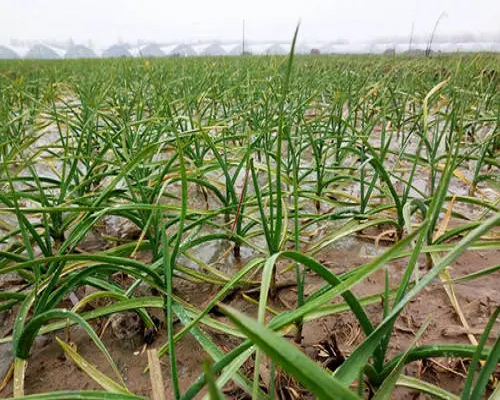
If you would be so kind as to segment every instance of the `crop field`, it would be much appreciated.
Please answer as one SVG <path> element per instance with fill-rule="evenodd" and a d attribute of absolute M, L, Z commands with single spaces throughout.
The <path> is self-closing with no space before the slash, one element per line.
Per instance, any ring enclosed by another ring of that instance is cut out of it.
<path fill-rule="evenodd" d="M 36 399 L 410 399 L 500 399 L 500 195 L 500 70 L 500 56 L 495 54 L 414 56 L 300 56 L 41 61 L 0 61 L 0 396 Z"/>

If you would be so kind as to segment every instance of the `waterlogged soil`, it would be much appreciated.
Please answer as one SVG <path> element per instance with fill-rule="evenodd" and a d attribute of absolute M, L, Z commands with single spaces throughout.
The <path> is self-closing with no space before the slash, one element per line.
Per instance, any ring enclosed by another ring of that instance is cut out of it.
<path fill-rule="evenodd" d="M 100 387 L 64 355 L 55 338 L 69 339 L 76 347 L 79 353 L 106 375 L 114 377 L 111 367 L 85 332 L 73 326 L 69 337 L 62 331 L 38 337 L 33 347 L 26 373 L 25 394 L 43 393 L 60 390 L 96 390 Z M 428 285 L 407 306 L 396 323 L 389 345 L 388 358 L 407 349 L 419 329 L 429 316 L 432 320 L 417 345 L 443 343 L 469 343 L 472 339 L 457 314 L 440 280 L 436 279 Z M 151 338 L 138 321 L 136 314 L 120 314 L 119 317 L 101 318 L 91 322 L 115 361 L 130 392 L 148 397 L 152 396 L 149 374 L 144 372 L 147 362 L 146 348 L 160 348 L 167 340 L 166 327 L 161 324 L 157 335 Z M 316 319 L 304 325 L 300 349 L 323 366 L 333 368 L 349 355 L 365 338 L 354 316 L 349 311 Z M 470 327 L 470 332 L 477 341 L 491 313 L 500 303 L 500 271 L 484 278 L 453 285 L 457 300 Z M 367 232 L 341 240 L 313 257 L 339 275 L 367 262 L 388 248 L 393 243 L 382 240 L 375 247 L 373 238 L 382 232 Z M 468 365 L 468 360 L 441 358 L 412 363 L 405 367 L 405 372 L 457 394 L 461 392 Z M 358 297 L 380 294 L 380 300 L 365 308 L 375 325 L 383 319 L 382 294 L 385 288 L 386 270 L 391 288 L 397 287 L 405 270 L 407 260 L 401 259 L 390 262 L 352 289 Z M 191 334 L 187 334 L 175 347 L 181 392 L 187 389 L 201 373 L 202 362 L 209 357 Z M 227 250 L 227 244 L 214 241 L 198 247 L 194 256 L 230 275 L 259 252 L 249 248 L 242 248 L 242 260 L 238 262 Z M 277 296 L 270 300 L 269 307 L 278 312 L 296 308 L 297 297 L 294 269 L 282 262 L 279 266 Z M 449 267 L 451 278 L 457 278 L 497 264 L 500 257 L 500 250 L 493 251 L 466 252 Z M 200 309 L 207 305 L 220 288 L 209 284 L 193 284 L 183 280 L 175 280 L 175 294 Z M 280 399 L 313 399 L 310 394 L 284 374 L 278 374 L 276 381 Z M 258 290 L 231 293 L 223 302 L 256 317 L 256 305 L 251 299 L 258 301 Z M 118 217 L 107 217 L 102 223 L 102 232 L 123 240 L 137 238 L 141 231 L 123 225 Z M 203 331 L 225 352 L 240 343 L 239 339 L 202 326 Z M 90 252 L 100 251 L 108 245 L 97 230 L 80 244 L 79 250 Z M 11 344 L 0 345 L 0 383 L 7 371 L 12 357 Z M 16 309 L 9 313 L 0 313 L 0 337 L 10 336 Z M 467 195 L 468 186 L 464 179 L 455 176 L 450 183 L 449 194 Z M 306 277 L 305 295 L 309 295 L 323 286 L 324 281 L 310 272 Z M 479 207 L 457 202 L 453 210 L 473 219 L 478 216 Z M 413 190 L 427 192 L 428 170 L 417 171 Z M 172 398 L 169 361 L 167 356 L 162 358 L 162 369 L 168 399 Z M 191 186 L 190 207 L 204 209 L 207 205 L 198 189 Z M 230 382 L 225 388 L 225 397 L 233 399 L 251 398 Z M 408 390 L 397 389 L 392 398 L 399 399 L 428 399 L 423 395 L 419 395 Z M 9 289 L 21 284 L 16 277 L 1 276 L 0 290 Z M 493 200 L 499 195 L 482 182 L 478 186 L 482 198 Z M 359 185 L 347 184 L 339 190 L 348 195 L 359 197 Z M 263 389 L 269 384 L 268 366 L 265 360 L 261 368 Z M 12 381 L 0 393 L 0 398 L 12 397 Z M 181 257 L 180 264 L 196 269 L 196 263 L 186 257 Z M 217 199 L 208 195 L 208 206 L 215 209 L 221 206 Z M 40 174 L 50 177 L 52 172 L 41 164 L 36 167 Z M 330 230 L 332 225 L 317 226 L 319 238 Z M 252 379 L 252 361 L 244 364 L 243 371 Z M 163 321 L 162 309 L 149 309 L 150 314 Z M 419 261 L 421 276 L 426 272 L 426 260 L 424 256 Z M 460 174 L 469 180 L 471 168 L 459 168 Z M 243 188 L 244 172 L 237 179 L 237 191 Z M 221 314 L 213 311 L 210 317 L 227 323 Z M 498 323 L 493 329 L 490 340 L 498 336 L 500 327 Z M 156 295 L 147 288 L 142 288 L 141 296 Z M 179 194 L 179 184 L 171 186 L 172 193 Z M 213 175 L 214 180 L 224 183 L 224 176 Z M 50 132 L 44 139 L 55 140 L 54 132 Z M 293 342 L 294 331 L 290 331 L 286 336 Z M 76 291 L 75 295 L 80 299 L 87 294 Z M 147 254 L 140 254 L 144 261 L 149 262 Z M 175 330 L 181 329 L 181 324 L 176 320 Z M 16 220 L 13 216 L 7 222 L 14 225 Z M 256 240 L 254 244 L 260 247 L 265 245 Z M 366 399 L 370 395 L 367 387 Z"/>
<path fill-rule="evenodd" d="M 418 344 L 455 343 L 469 344 L 471 340 L 453 307 L 441 281 L 436 279 L 408 304 L 397 321 L 389 346 L 388 356 L 391 357 L 407 349 L 415 334 L 428 317 L 432 319 Z M 144 372 L 147 362 L 146 348 L 159 347 L 167 341 L 166 328 L 162 325 L 150 345 L 145 345 L 145 331 L 134 314 L 119 314 L 119 317 L 92 320 L 93 328 L 100 334 L 131 392 L 148 397 L 152 395 L 149 374 Z M 54 337 L 68 339 L 64 331 L 37 337 L 26 372 L 25 391 L 30 394 L 69 389 L 98 390 L 99 386 L 84 373 L 70 360 L 65 357 Z M 298 346 L 304 353 L 324 366 L 333 368 L 346 357 L 364 340 L 364 336 L 354 316 L 348 312 L 316 319 L 304 325 L 302 343 Z M 500 303 L 500 292 L 498 288 L 500 272 L 483 279 L 453 284 L 456 296 L 472 334 L 478 339 L 491 313 Z M 460 393 L 468 367 L 468 360 L 441 358 L 412 363 L 405 367 L 405 373 L 437 385 L 456 394 Z M 375 249 L 366 239 L 346 241 L 317 255 L 317 259 L 338 275 L 370 260 Z M 181 391 L 187 389 L 201 373 L 202 362 L 209 358 L 195 338 L 188 334 L 175 346 Z M 352 292 L 361 297 L 383 293 L 387 273 L 391 287 L 396 287 L 404 272 L 407 260 L 399 259 L 389 263 L 354 288 Z M 500 257 L 500 251 L 466 252 L 450 266 L 449 272 L 454 279 L 497 264 Z M 277 312 L 295 308 L 297 294 L 294 285 L 294 272 L 285 262 L 278 265 L 278 292 L 268 305 Z M 81 355 L 108 376 L 114 377 L 112 369 L 85 332 L 73 326 L 69 338 Z M 175 283 L 176 294 L 197 307 L 205 306 L 217 292 L 218 288 L 208 284 L 193 284 L 178 279 Z M 280 373 L 276 380 L 280 399 L 313 399 L 311 395 L 285 374 Z M 225 352 L 240 343 L 239 339 L 203 327 L 204 332 Z M 225 299 L 226 303 L 251 315 L 256 316 L 256 305 L 245 299 L 242 292 L 238 292 Z M 382 296 L 379 301 L 365 308 L 375 325 L 381 321 L 383 313 Z M 168 355 L 162 358 L 162 369 L 168 399 L 172 398 Z M 306 296 L 323 286 L 323 281 L 312 273 L 307 273 Z M 233 399 L 251 398 L 230 382 L 225 388 L 225 397 Z M 392 398 L 401 399 L 427 399 L 428 397 L 403 389 L 397 389 Z M 4 315 L 1 335 L 8 335 L 11 330 L 14 314 Z M 0 345 L 0 359 L 4 365 L 11 357 L 10 344 Z M 262 367 L 262 386 L 269 382 L 265 360 Z M 12 381 L 0 394 L 2 398 L 12 396 Z M 151 314 L 163 320 L 161 309 L 149 309 Z M 244 364 L 243 371 L 251 377 L 251 361 Z M 490 341 L 500 333 L 500 327 L 498 323 L 490 336 Z M 246 292 L 247 298 L 258 299 L 258 291 Z M 215 312 L 210 317 L 227 323 L 223 316 Z M 421 274 L 425 273 L 425 258 L 419 260 Z M 293 342 L 294 331 L 290 331 L 287 337 Z M 147 288 L 140 295 L 152 295 Z M 177 320 L 175 326 L 178 331 L 182 326 Z M 366 398 L 369 398 L 369 388 L 365 387 Z"/>

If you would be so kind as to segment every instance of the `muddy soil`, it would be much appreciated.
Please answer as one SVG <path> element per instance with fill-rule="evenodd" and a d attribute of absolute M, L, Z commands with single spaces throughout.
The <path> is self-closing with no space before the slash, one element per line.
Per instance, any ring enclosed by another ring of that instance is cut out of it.
<path fill-rule="evenodd" d="M 432 321 L 418 344 L 447 343 L 470 343 L 465 330 L 454 310 L 441 282 L 437 279 L 411 301 L 398 320 L 389 347 L 389 357 L 405 350 L 424 320 L 431 314 Z M 27 369 L 25 387 L 27 394 L 40 393 L 68 389 L 99 389 L 98 385 L 91 380 L 70 360 L 65 358 L 61 349 L 55 340 L 55 336 L 66 338 L 63 331 L 37 338 Z M 304 325 L 301 349 L 312 358 L 325 364 L 325 347 L 334 340 L 341 355 L 346 357 L 365 339 L 355 318 L 351 313 L 344 313 L 320 318 Z M 120 370 L 130 391 L 138 395 L 151 396 L 151 387 L 148 374 L 143 372 L 147 362 L 143 331 L 135 329 L 128 335 L 118 337 L 113 328 L 108 326 L 104 331 L 103 340 Z M 500 272 L 486 278 L 454 285 L 458 301 L 477 340 L 493 309 L 500 304 L 500 292 L 498 288 Z M 406 373 L 424 379 L 456 394 L 460 393 L 467 370 L 467 360 L 445 359 L 430 359 L 423 362 L 414 362 L 406 367 Z M 191 335 L 187 335 L 179 343 L 176 349 L 181 390 L 185 390 L 200 375 L 202 361 L 208 358 L 203 349 Z M 367 262 L 371 258 L 360 251 L 358 242 L 356 246 L 330 249 L 319 254 L 318 259 L 337 274 L 345 273 L 354 267 Z M 451 277 L 456 278 L 496 264 L 500 258 L 500 250 L 485 252 L 465 252 L 450 268 Z M 70 338 L 82 356 L 93 363 L 98 369 L 108 375 L 113 377 L 113 372 L 105 359 L 82 329 L 72 327 Z M 206 305 L 218 288 L 208 284 L 200 285 L 178 280 L 176 284 L 176 294 L 198 307 Z M 278 273 L 278 282 L 283 284 L 276 297 L 269 306 L 281 312 L 296 305 L 296 289 L 286 283 L 293 282 L 294 272 Z M 379 270 L 352 290 L 360 297 L 384 292 L 385 270 Z M 287 377 L 282 374 L 279 379 L 283 396 L 291 398 L 313 398 Z M 226 351 L 238 344 L 239 340 L 204 327 L 203 329 L 217 345 Z M 387 265 L 391 286 L 396 287 L 404 271 L 406 260 L 402 259 L 391 262 Z M 238 293 L 226 302 L 251 315 L 256 315 L 256 307 Z M 311 273 L 307 275 L 306 296 L 323 285 L 321 279 Z M 367 306 L 367 311 L 374 323 L 380 322 L 382 314 L 382 297 L 380 303 Z M 232 384 L 228 384 L 225 391 L 227 398 L 238 399 L 247 398 L 244 393 Z M 169 363 L 168 357 L 163 357 L 162 364 L 167 394 L 170 399 Z M 428 398 L 399 388 L 393 398 L 403 399 Z M 162 326 L 150 347 L 159 347 L 166 342 L 166 328 Z M 2 335 L 8 334 L 12 325 L 14 315 L 6 315 L 2 328 Z M 92 323 L 97 332 L 101 334 L 108 318 L 103 318 Z M 3 367 L 10 356 L 10 344 L 1 347 Z M 12 382 L 0 394 L 2 398 L 12 396 Z M 150 313 L 162 320 L 162 310 L 154 309 Z M 497 323 L 491 337 L 498 335 L 500 327 Z M 213 313 L 212 317 L 224 321 L 222 316 Z M 258 292 L 248 293 L 250 297 L 258 298 Z M 284 271 L 288 265 L 280 264 L 279 269 Z M 177 321 L 176 330 L 182 326 Z M 421 269 L 426 265 L 422 259 Z"/>

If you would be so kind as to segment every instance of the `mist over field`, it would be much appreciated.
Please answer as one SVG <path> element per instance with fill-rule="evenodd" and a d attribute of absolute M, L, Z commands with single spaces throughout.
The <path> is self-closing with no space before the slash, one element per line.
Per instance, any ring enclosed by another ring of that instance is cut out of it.
<path fill-rule="evenodd" d="M 410 1 L 383 0 L 375 1 L 361 0 L 346 2 L 337 0 L 289 1 L 231 1 L 227 0 L 167 2 L 156 0 L 63 1 L 55 0 L 44 2 L 33 0 L 3 0 L 0 4 L 0 45 L 29 48 L 40 43 L 66 49 L 75 44 L 84 45 L 100 55 L 112 45 L 119 44 L 134 48 L 150 42 L 161 45 L 186 44 L 237 44 L 243 41 L 243 22 L 247 44 L 289 43 L 296 24 L 301 21 L 299 43 L 319 49 L 332 45 L 349 45 L 337 52 L 379 52 L 369 49 L 369 45 L 392 45 L 426 44 L 435 28 L 434 43 L 441 44 L 444 51 L 469 50 L 498 51 L 500 39 L 500 4 L 493 0 L 465 1 L 436 0 Z M 474 43 L 467 46 L 455 46 L 459 43 Z"/>

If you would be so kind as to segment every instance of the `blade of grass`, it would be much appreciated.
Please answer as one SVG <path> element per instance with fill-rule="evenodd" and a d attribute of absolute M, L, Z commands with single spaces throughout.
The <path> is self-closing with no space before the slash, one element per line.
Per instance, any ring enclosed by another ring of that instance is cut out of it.
<path fill-rule="evenodd" d="M 130 394 L 127 388 L 117 383 L 101 372 L 90 363 L 86 360 L 76 351 L 69 345 L 57 337 L 56 338 L 57 342 L 63 350 L 66 355 L 86 374 L 95 382 L 104 389 L 109 392 L 115 393 L 126 394 Z"/>
<path fill-rule="evenodd" d="M 220 306 L 224 312 L 231 320 L 240 329 L 260 348 L 272 359 L 301 383 L 315 394 L 319 399 L 359 399 L 357 395 L 350 391 L 347 387 L 331 376 L 306 356 L 293 345 L 269 329 L 232 308 L 225 306 Z"/>

